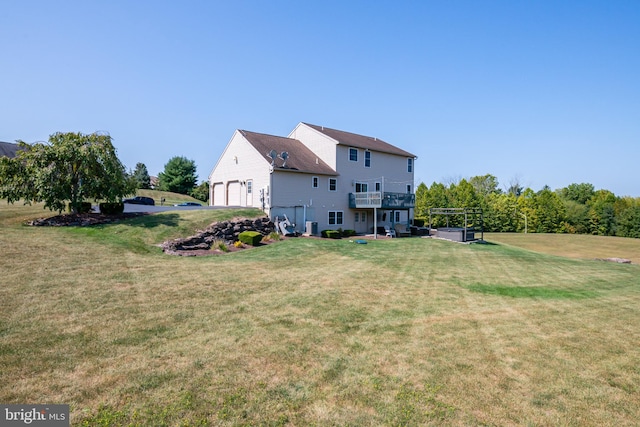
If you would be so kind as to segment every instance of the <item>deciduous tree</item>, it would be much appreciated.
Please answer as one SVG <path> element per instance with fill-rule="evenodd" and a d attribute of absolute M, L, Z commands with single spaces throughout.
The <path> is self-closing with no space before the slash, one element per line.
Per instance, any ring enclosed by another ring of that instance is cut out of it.
<path fill-rule="evenodd" d="M 44 202 L 46 208 L 61 212 L 68 201 L 72 212 L 78 212 L 83 201 L 87 200 L 115 202 L 134 191 L 131 180 L 127 176 L 125 168 L 118 158 L 110 136 L 103 133 L 86 134 L 70 132 L 64 133 L 58 132 L 49 137 L 48 143 L 40 143 L 28 144 L 19 140 L 20 150 L 14 159 L 3 158 L 0 162 L 0 198 L 6 198 L 10 204 L 21 199 L 26 203 Z"/>
<path fill-rule="evenodd" d="M 204 202 L 208 202 L 209 198 L 209 182 L 207 181 L 203 181 L 191 191 L 190 195 L 195 198 Z"/>

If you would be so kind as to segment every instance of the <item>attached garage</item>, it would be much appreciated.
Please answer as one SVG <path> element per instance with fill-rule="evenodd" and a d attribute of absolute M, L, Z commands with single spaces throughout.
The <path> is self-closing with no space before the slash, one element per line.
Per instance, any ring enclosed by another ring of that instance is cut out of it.
<path fill-rule="evenodd" d="M 241 186 L 239 181 L 232 181 L 227 183 L 227 206 L 241 206 Z"/>

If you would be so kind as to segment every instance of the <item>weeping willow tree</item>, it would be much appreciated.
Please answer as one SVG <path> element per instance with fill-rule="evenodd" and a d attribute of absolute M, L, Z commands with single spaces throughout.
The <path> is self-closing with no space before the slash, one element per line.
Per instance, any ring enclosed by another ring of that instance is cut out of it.
<path fill-rule="evenodd" d="M 89 200 L 115 202 L 134 191 L 135 186 L 127 174 L 124 166 L 118 158 L 110 135 L 103 133 L 86 134 L 69 132 L 65 133 L 58 132 L 50 136 L 48 142 L 29 144 L 18 140 L 20 148 L 16 157 L 10 159 L 5 157 L 0 159 L 0 198 L 5 198 L 10 204 L 20 200 L 28 204 L 35 202 L 44 202 L 45 208 L 62 212 L 68 202 L 71 212 L 77 213 L 83 202 Z"/>

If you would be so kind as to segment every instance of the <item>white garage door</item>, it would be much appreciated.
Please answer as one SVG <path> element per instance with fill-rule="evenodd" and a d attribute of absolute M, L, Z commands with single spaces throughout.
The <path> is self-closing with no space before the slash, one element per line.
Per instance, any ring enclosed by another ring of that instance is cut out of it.
<path fill-rule="evenodd" d="M 228 206 L 241 206 L 241 186 L 239 182 L 235 181 L 236 182 L 230 182 L 227 184 L 228 194 Z"/>
<path fill-rule="evenodd" d="M 213 206 L 223 206 L 225 205 L 225 201 L 224 184 L 222 183 L 214 183 L 213 188 Z"/>

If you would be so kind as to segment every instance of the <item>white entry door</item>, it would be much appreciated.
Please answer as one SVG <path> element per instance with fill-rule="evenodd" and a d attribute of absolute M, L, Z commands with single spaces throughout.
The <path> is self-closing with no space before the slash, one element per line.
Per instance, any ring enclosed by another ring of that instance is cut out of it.
<path fill-rule="evenodd" d="M 355 211 L 355 229 L 356 233 L 365 234 L 369 232 L 368 221 L 369 218 L 368 211 L 363 210 L 361 211 Z"/>

